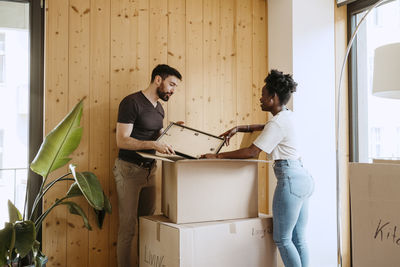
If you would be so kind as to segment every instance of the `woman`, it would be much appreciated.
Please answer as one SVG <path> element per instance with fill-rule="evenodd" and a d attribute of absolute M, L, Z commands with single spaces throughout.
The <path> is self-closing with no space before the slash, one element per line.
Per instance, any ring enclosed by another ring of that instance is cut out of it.
<path fill-rule="evenodd" d="M 305 238 L 305 232 L 308 214 L 308 208 L 309 198 L 313 191 L 314 184 L 312 178 L 303 167 L 298 152 L 292 112 L 285 107 L 291 96 L 296 90 L 297 83 L 293 80 L 291 75 L 272 69 L 265 80 L 265 85 L 262 89 L 261 106 L 262 110 L 271 112 L 274 117 L 264 125 L 246 125 L 234 127 L 221 135 L 228 145 L 231 137 L 238 132 L 263 131 L 250 147 L 224 153 L 203 155 L 202 158 L 233 158 L 240 159 L 257 157 L 261 151 L 266 152 L 274 161 L 274 170 L 277 182 L 273 200 L 273 219 L 274 227 L 273 238 L 279 249 L 283 261 L 286 267 L 307 267 L 309 263 L 308 251 Z"/>

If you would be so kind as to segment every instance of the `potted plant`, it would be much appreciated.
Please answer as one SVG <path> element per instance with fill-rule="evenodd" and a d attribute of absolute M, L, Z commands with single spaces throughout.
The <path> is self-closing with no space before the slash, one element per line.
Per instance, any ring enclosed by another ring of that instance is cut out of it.
<path fill-rule="evenodd" d="M 22 259 L 30 266 L 44 266 L 47 261 L 47 257 L 40 251 L 40 243 L 36 240 L 38 231 L 47 215 L 56 207 L 62 205 L 67 206 L 70 213 L 81 216 L 85 227 L 90 230 L 92 229 L 87 216 L 81 207 L 75 202 L 69 199 L 82 196 L 94 209 L 97 226 L 101 229 L 106 213 L 111 213 L 111 205 L 103 190 L 99 181 L 95 174 L 90 172 L 77 172 L 74 165 L 70 164 L 68 172 L 61 176 L 49 182 L 48 181 L 50 175 L 53 171 L 66 165 L 72 159 L 68 157 L 79 145 L 82 135 L 83 130 L 80 126 L 80 122 L 83 108 L 83 98 L 71 111 L 45 138 L 35 158 L 30 165 L 31 170 L 43 177 L 40 189 L 35 198 L 29 218 L 25 218 L 15 206 L 8 200 L 8 207 L 10 220 L 0 232 L 0 266 L 21 266 Z M 46 210 L 42 214 L 35 216 L 36 210 L 43 196 L 58 182 L 73 181 L 67 193 L 59 198 Z"/>

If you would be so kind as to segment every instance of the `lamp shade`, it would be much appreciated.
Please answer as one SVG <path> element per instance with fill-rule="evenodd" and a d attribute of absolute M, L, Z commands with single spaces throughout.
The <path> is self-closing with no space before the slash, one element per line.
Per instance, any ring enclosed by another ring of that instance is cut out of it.
<path fill-rule="evenodd" d="M 386 98 L 391 98 L 400 99 L 400 43 L 394 43 L 382 46 L 375 49 L 374 63 L 373 82 L 373 95 Z"/>

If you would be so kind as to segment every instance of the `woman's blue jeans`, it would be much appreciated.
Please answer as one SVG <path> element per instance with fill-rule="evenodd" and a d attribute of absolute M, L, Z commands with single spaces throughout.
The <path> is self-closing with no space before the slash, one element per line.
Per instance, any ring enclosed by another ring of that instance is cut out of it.
<path fill-rule="evenodd" d="M 273 238 L 280 252 L 285 267 L 309 267 L 309 255 L 305 237 L 306 227 L 308 215 L 308 210 L 309 198 L 313 192 L 314 188 L 314 182 L 312 177 L 303 167 L 301 161 L 297 160 L 277 160 L 274 164 L 274 171 L 277 178 L 277 184 L 274 195 L 273 202 Z"/>

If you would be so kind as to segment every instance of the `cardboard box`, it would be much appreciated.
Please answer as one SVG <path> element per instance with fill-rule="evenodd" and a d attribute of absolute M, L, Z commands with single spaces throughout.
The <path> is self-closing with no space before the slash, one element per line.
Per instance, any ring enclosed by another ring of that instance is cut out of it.
<path fill-rule="evenodd" d="M 158 266 L 171 267 L 268 267 L 276 267 L 277 250 L 272 238 L 272 217 L 264 217 L 258 218 L 205 223 L 187 224 L 179 225 L 167 222 L 167 218 L 160 216 L 151 216 L 149 217 L 140 217 L 140 222 L 139 226 L 140 230 L 140 267 Z"/>
<path fill-rule="evenodd" d="M 400 205 L 400 164 L 371 164 L 351 163 L 349 167 L 350 173 L 350 187 L 352 232 L 353 267 L 374 267 L 378 266 L 391 267 L 396 267 L 400 266 L 400 217 L 399 209 Z"/>
<path fill-rule="evenodd" d="M 219 160 L 194 159 L 205 153 L 217 153 L 224 143 L 224 139 L 187 127 L 172 123 L 164 132 L 159 140 L 170 144 L 180 156 L 160 154 L 152 155 L 138 152 L 141 156 L 162 160 L 162 212 L 174 223 L 186 223 L 258 217 L 258 160 Z"/>
<path fill-rule="evenodd" d="M 233 219 L 258 217 L 258 162 L 254 160 L 182 160 L 175 162 L 163 162 L 162 175 L 162 212 L 174 223 L 186 223 Z"/>
<path fill-rule="evenodd" d="M 374 158 L 373 161 L 373 163 L 377 163 L 392 164 L 400 164 L 400 158 L 395 158 L 391 159 L 387 158 Z"/>

